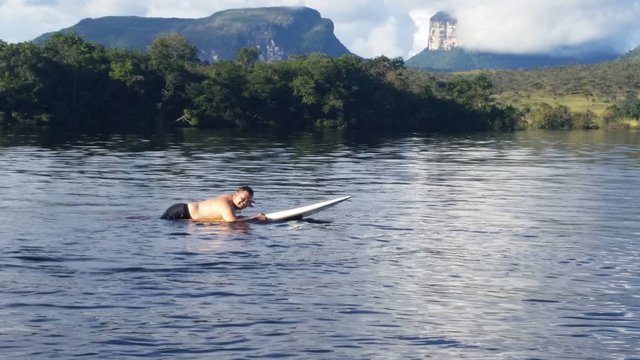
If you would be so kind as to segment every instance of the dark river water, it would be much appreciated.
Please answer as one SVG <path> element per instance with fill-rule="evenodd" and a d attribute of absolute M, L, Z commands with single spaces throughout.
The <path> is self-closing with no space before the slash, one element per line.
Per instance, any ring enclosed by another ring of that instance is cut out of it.
<path fill-rule="evenodd" d="M 639 359 L 640 351 L 640 133 L 632 131 L 523 132 L 464 136 L 372 136 L 360 138 L 331 133 L 282 136 L 268 134 L 244 135 L 190 130 L 163 136 L 56 136 L 32 133 L 1 133 L 0 143 L 0 359 L 93 358 L 194 358 L 248 359 L 265 358 L 340 359 Z M 196 201 L 233 190 L 242 184 L 254 187 L 257 204 L 245 214 L 282 210 L 344 195 L 354 197 L 305 221 L 232 225 L 159 220 L 161 213 L 174 202 Z"/>

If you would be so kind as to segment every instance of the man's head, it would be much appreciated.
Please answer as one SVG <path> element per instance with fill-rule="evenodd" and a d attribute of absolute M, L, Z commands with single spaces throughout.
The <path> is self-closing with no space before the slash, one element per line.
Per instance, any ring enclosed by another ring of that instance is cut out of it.
<path fill-rule="evenodd" d="M 253 200 L 253 190 L 248 186 L 242 186 L 236 190 L 233 196 L 233 202 L 237 209 L 243 209 L 247 207 L 252 206 Z"/>

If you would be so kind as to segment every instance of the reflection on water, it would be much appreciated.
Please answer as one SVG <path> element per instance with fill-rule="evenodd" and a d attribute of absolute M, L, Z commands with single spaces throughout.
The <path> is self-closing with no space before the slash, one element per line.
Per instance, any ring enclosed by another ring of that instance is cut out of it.
<path fill-rule="evenodd" d="M 169 135 L 143 137 L 130 135 L 64 136 L 41 133 L 6 133 L 0 136 L 0 203 L 2 255 L 0 259 L 0 337 L 3 356 L 10 358 L 93 357 L 229 358 L 282 357 L 311 358 L 632 358 L 640 353 L 639 278 L 640 191 L 640 138 L 638 132 L 526 132 L 464 136 L 357 136 L 329 133 L 282 136 L 271 134 L 252 135 L 189 130 Z M 277 211 L 346 194 L 353 198 L 304 222 L 229 224 L 161 221 L 157 218 L 171 203 L 203 199 L 245 184 L 255 187 L 257 206 L 246 213 Z"/>

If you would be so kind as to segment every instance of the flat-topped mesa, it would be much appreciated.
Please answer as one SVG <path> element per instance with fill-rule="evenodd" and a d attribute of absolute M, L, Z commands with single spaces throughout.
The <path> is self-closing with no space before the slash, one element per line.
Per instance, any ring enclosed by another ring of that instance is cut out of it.
<path fill-rule="evenodd" d="M 218 12 L 204 18 L 192 19 L 166 18 L 148 18 L 128 16 L 112 16 L 93 19 L 86 19 L 71 27 L 59 31 L 65 33 L 74 32 L 89 41 L 98 43 L 108 48 L 121 48 L 145 51 L 160 36 L 173 32 L 182 34 L 198 49 L 200 59 L 212 62 L 219 60 L 232 60 L 240 48 L 257 48 L 260 52 L 260 58 L 265 61 L 273 61 L 286 59 L 293 55 L 303 55 L 315 53 L 323 53 L 335 57 L 351 53 L 337 38 L 334 33 L 334 24 L 330 19 L 322 18 L 319 12 L 312 8 L 296 6 L 230 9 Z M 54 33 L 48 33 L 34 39 L 34 43 L 42 43 Z"/>

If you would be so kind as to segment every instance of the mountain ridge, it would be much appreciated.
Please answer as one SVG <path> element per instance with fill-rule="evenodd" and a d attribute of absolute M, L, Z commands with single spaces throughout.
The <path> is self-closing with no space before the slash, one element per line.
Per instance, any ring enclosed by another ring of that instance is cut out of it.
<path fill-rule="evenodd" d="M 574 55 L 520 54 L 505 54 L 486 52 L 469 51 L 462 48 L 456 48 L 449 50 L 430 50 L 426 49 L 405 61 L 406 66 L 433 71 L 453 72 L 475 70 L 504 70 L 535 69 L 569 65 L 582 65 L 595 64 L 615 60 L 621 56 L 616 53 L 596 52 Z"/>
<path fill-rule="evenodd" d="M 183 34 L 199 51 L 199 59 L 211 62 L 233 59 L 239 48 L 259 48 L 261 60 L 268 61 L 284 60 L 293 55 L 303 55 L 313 53 L 323 53 L 335 57 L 351 53 L 334 34 L 334 23 L 329 19 L 323 18 L 317 10 L 302 6 L 274 6 L 223 10 L 206 17 L 194 19 L 127 16 L 111 16 L 84 19 L 72 26 L 57 32 L 75 32 L 87 41 L 95 42 L 109 48 L 120 48 L 145 51 L 158 36 L 173 32 Z M 455 34 L 456 19 L 443 12 L 438 12 L 429 20 L 440 22 L 443 30 L 433 32 L 432 37 L 441 37 L 446 43 L 444 47 L 433 49 L 429 45 L 421 52 L 405 60 L 406 67 L 442 72 L 452 72 L 474 70 L 495 70 L 536 69 L 567 65 L 593 64 L 613 60 L 625 55 L 619 53 L 590 51 L 589 43 L 575 48 L 560 48 L 551 55 L 539 54 L 505 54 L 467 50 L 459 44 Z M 42 43 L 55 32 L 40 35 L 33 42 Z"/>
<path fill-rule="evenodd" d="M 96 42 L 108 48 L 123 48 L 131 50 L 145 50 L 158 37 L 164 34 L 173 32 L 182 34 L 199 50 L 201 59 L 206 61 L 231 60 L 239 48 L 258 48 L 264 61 L 283 60 L 293 55 L 320 52 L 334 57 L 352 53 L 335 37 L 333 21 L 322 17 L 317 10 L 306 7 L 294 7 L 282 6 L 276 7 L 248 8 L 224 10 L 203 18 L 194 19 L 172 18 L 153 18 L 130 16 L 110 16 L 93 19 L 87 18 L 70 27 L 57 31 L 65 33 L 75 32 L 87 41 Z M 42 43 L 56 31 L 38 36 L 33 42 Z"/>

